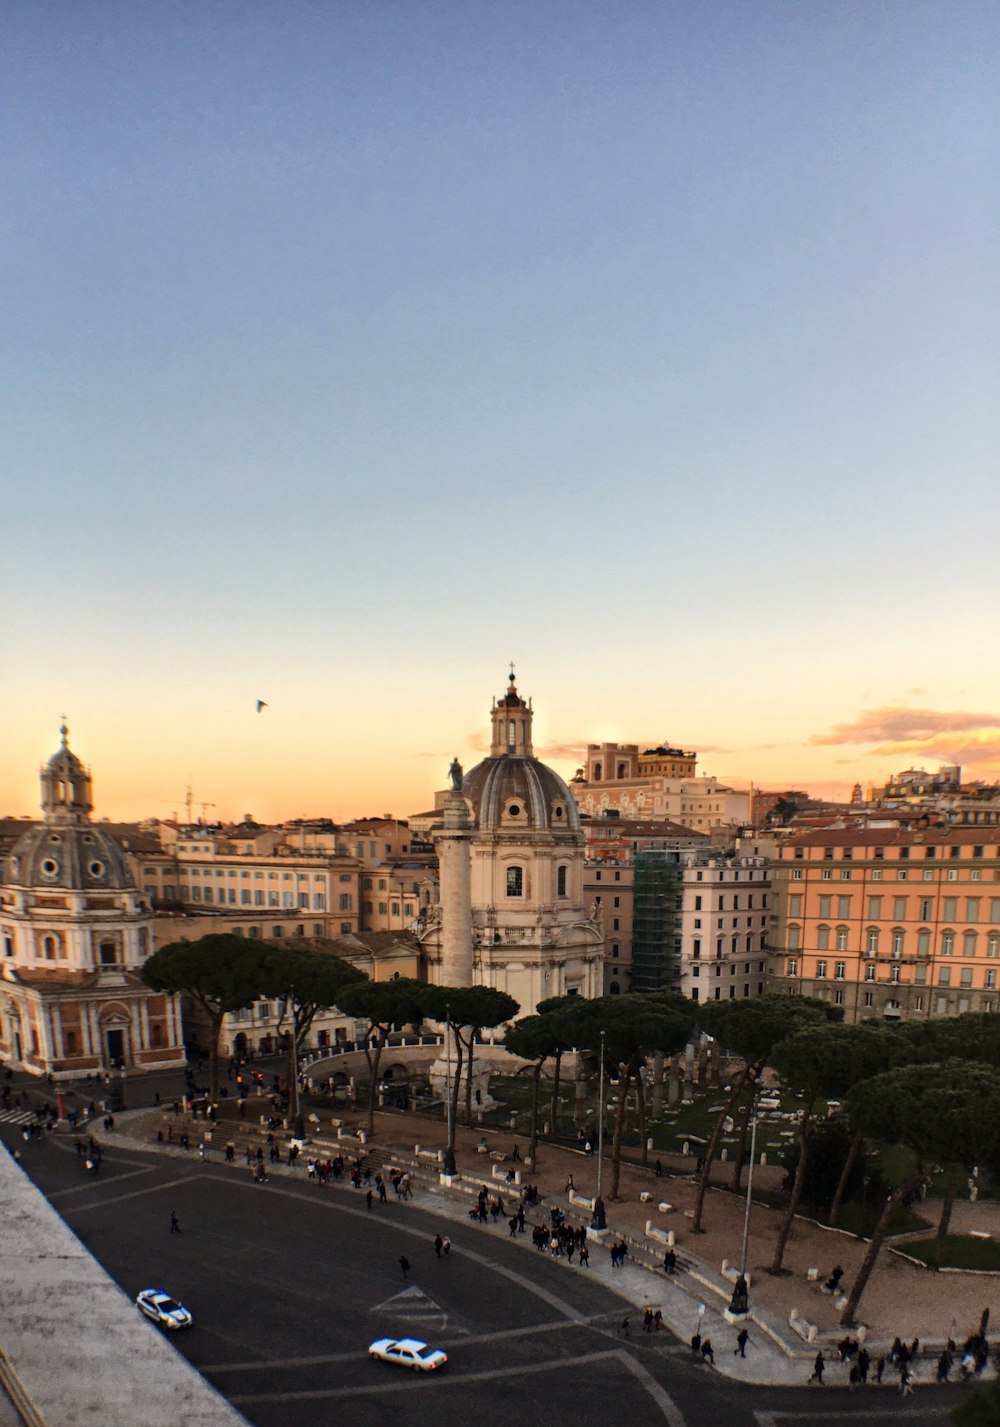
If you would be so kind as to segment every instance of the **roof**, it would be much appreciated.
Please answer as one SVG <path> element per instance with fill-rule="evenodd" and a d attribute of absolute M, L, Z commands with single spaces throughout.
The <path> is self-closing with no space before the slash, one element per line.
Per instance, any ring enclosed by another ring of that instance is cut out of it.
<path fill-rule="evenodd" d="M 782 847 L 839 846 L 913 846 L 988 845 L 1000 848 L 1000 827 L 988 826 L 939 824 L 915 828 L 904 828 L 896 826 L 832 827 L 816 828 L 787 838 Z"/>

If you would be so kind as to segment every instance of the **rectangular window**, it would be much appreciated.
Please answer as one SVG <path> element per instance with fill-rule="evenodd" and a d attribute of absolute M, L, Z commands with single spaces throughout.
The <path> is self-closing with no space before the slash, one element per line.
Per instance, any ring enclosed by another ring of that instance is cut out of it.
<path fill-rule="evenodd" d="M 870 896 L 868 899 L 868 919 L 877 920 L 881 918 L 882 910 L 882 896 Z"/>
<path fill-rule="evenodd" d="M 835 964 L 835 979 L 840 980 L 844 980 L 846 976 L 846 963 L 842 961 L 837 961 Z"/>
<path fill-rule="evenodd" d="M 339 896 L 339 910 L 344 911 L 348 911 L 353 909 L 353 895 L 350 893 L 341 893 Z"/>
<path fill-rule="evenodd" d="M 378 910 L 381 915 L 386 915 L 388 909 L 386 901 L 380 901 L 378 904 Z"/>
<path fill-rule="evenodd" d="M 874 1004 L 874 993 L 870 992 L 864 992 L 864 1005 L 871 1008 Z"/>
<path fill-rule="evenodd" d="M 817 949 L 825 950 L 829 948 L 829 938 L 830 930 L 828 926 L 823 925 L 817 928 Z"/>
<path fill-rule="evenodd" d="M 798 963 L 797 958 L 790 958 L 787 963 L 787 976 L 796 976 L 798 973 Z"/>
<path fill-rule="evenodd" d="M 957 918 L 957 897 L 946 897 L 943 902 L 943 920 L 946 922 L 954 922 Z"/>
<path fill-rule="evenodd" d="M 851 896 L 838 896 L 838 917 L 842 919 L 848 919 L 851 914 Z"/>
<path fill-rule="evenodd" d="M 877 972 L 876 964 L 871 963 L 866 966 L 865 971 L 865 980 L 869 982 L 873 982 L 876 980 Z"/>
<path fill-rule="evenodd" d="M 801 868 L 792 868 L 790 875 L 792 880 L 803 880 L 803 872 Z"/>
<path fill-rule="evenodd" d="M 831 868 L 823 868 L 821 871 L 821 879 L 825 881 L 832 880 L 833 873 Z"/>
<path fill-rule="evenodd" d="M 848 868 L 842 868 L 840 871 L 840 881 L 849 881 L 852 877 L 852 870 Z"/>
<path fill-rule="evenodd" d="M 793 894 L 789 896 L 789 915 L 795 917 L 801 916 L 802 898 L 801 894 Z"/>
<path fill-rule="evenodd" d="M 523 868 L 519 866 L 509 866 L 506 870 L 506 896 L 511 897 L 523 897 Z"/>
<path fill-rule="evenodd" d="M 817 962 L 816 973 L 817 978 L 822 979 L 827 977 L 827 963 L 824 959 Z"/>
<path fill-rule="evenodd" d="M 967 897 L 965 918 L 966 922 L 974 923 L 979 921 L 980 907 L 981 899 L 978 897 Z"/>
<path fill-rule="evenodd" d="M 908 870 L 904 868 L 901 868 L 896 871 L 896 881 L 906 881 L 908 878 Z"/>
<path fill-rule="evenodd" d="M 962 988 L 968 989 L 972 987 L 972 976 L 973 972 L 971 967 L 962 968 L 961 975 L 961 984 Z"/>
<path fill-rule="evenodd" d="M 930 953 L 930 930 L 925 928 L 918 931 L 917 942 L 917 953 L 918 957 L 928 957 Z"/>
<path fill-rule="evenodd" d="M 894 904 L 893 915 L 895 920 L 900 921 L 906 919 L 907 905 L 907 898 L 898 896 L 893 899 Z"/>
<path fill-rule="evenodd" d="M 951 968 L 943 966 L 939 970 L 939 984 L 942 986 L 949 986 L 951 982 Z"/>
<path fill-rule="evenodd" d="M 842 989 L 837 989 L 834 993 L 834 1004 L 839 1005 L 844 1005 L 844 993 Z"/>
<path fill-rule="evenodd" d="M 985 989 L 995 989 L 996 985 L 996 973 L 995 969 L 987 969 L 985 973 L 984 983 Z"/>
<path fill-rule="evenodd" d="M 870 880 L 873 882 L 877 882 L 882 880 L 882 868 L 873 868 L 870 873 Z"/>
<path fill-rule="evenodd" d="M 993 923 L 1000 923 L 1000 898 L 990 898 L 990 921 Z"/>
<path fill-rule="evenodd" d="M 920 921 L 927 921 L 931 919 L 933 914 L 933 903 L 931 898 L 921 898 L 919 902 L 919 912 L 918 916 Z"/>

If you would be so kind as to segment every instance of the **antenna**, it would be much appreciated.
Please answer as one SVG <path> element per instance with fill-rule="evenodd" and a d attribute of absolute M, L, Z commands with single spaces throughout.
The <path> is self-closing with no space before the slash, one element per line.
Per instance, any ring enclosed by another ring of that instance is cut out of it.
<path fill-rule="evenodd" d="M 185 797 L 186 815 L 187 825 L 191 825 L 192 819 L 192 802 L 193 798 L 190 775 L 189 776 Z"/>

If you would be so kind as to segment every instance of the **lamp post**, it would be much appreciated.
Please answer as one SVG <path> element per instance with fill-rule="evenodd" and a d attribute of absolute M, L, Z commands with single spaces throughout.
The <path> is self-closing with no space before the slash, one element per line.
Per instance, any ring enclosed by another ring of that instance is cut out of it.
<path fill-rule="evenodd" d="M 751 1131 L 750 1160 L 748 1171 L 744 1221 L 739 1278 L 733 1292 L 729 1311 L 735 1315 L 749 1313 L 749 1300 L 746 1276 L 752 1196 L 753 1175 L 755 1160 L 756 1137 L 758 1124 L 757 1101 L 758 1086 L 754 1086 L 751 1110 Z"/>
<path fill-rule="evenodd" d="M 867 1194 L 871 1176 L 865 1173 L 862 1179 L 863 1190 L 862 1201 L 861 1219 L 857 1236 L 858 1240 L 862 1240 L 865 1236 L 866 1222 L 866 1216 Z"/>
<path fill-rule="evenodd" d="M 450 1006 L 446 1003 L 445 1046 L 446 1078 L 446 1107 L 447 1141 L 444 1160 L 444 1174 L 451 1176 L 456 1174 L 456 1166 L 453 1141 L 452 1118 L 451 1059 L 452 1038 L 451 1033 Z"/>
<path fill-rule="evenodd" d="M 604 1098 L 605 1042 L 606 1035 L 605 1030 L 600 1031 L 599 1085 L 598 1128 L 598 1153 L 596 1198 L 600 1200 L 602 1191 L 604 1120 L 605 1111 Z"/>

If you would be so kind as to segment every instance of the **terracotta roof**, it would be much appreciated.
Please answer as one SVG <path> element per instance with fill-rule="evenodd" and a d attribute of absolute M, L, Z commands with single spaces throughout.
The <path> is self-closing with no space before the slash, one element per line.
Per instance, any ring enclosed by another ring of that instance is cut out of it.
<path fill-rule="evenodd" d="M 986 845 L 1000 847 L 1000 826 L 932 825 L 920 828 L 870 826 L 858 828 L 829 827 L 816 829 L 790 836 L 784 843 L 783 847 L 810 846 L 884 846 L 888 845 L 911 846 Z"/>

